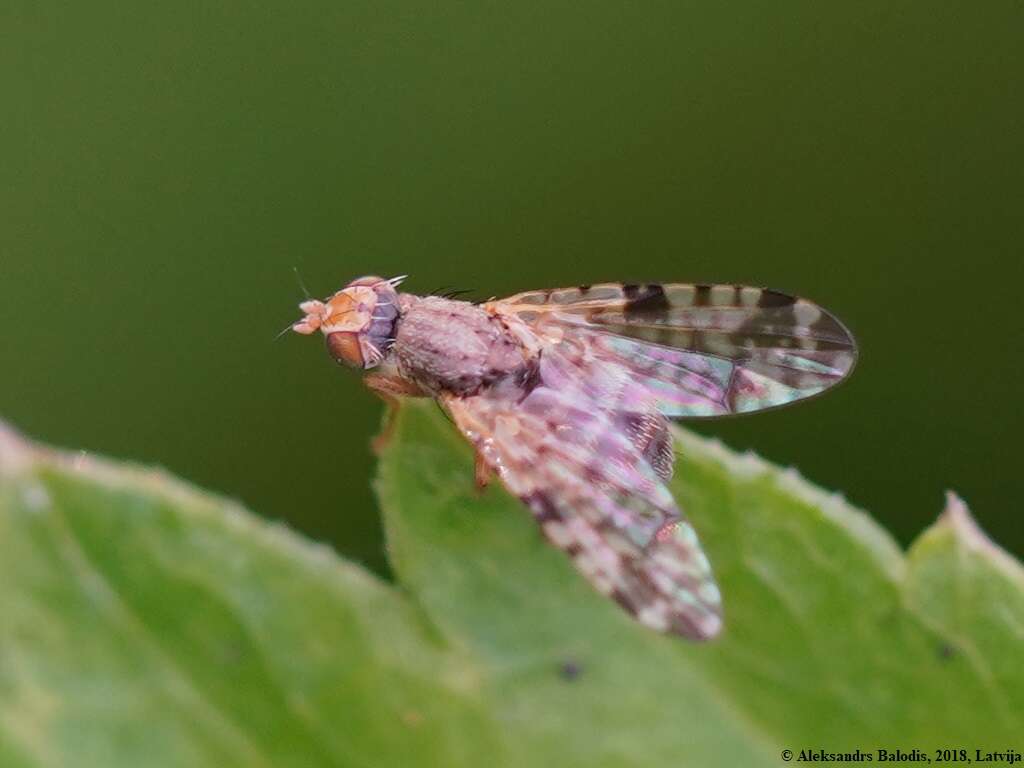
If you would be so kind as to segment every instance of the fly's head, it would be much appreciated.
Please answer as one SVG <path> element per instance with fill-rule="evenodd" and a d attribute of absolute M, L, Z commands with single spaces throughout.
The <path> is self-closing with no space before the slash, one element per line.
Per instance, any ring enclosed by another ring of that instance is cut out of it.
<path fill-rule="evenodd" d="M 291 326 L 293 331 L 309 336 L 319 330 L 324 334 L 329 354 L 338 362 L 355 368 L 369 369 L 378 365 L 384 358 L 394 339 L 399 312 L 397 287 L 405 276 L 389 279 L 372 276 L 357 278 L 325 301 L 309 300 L 302 302 L 299 306 L 305 317 Z"/>

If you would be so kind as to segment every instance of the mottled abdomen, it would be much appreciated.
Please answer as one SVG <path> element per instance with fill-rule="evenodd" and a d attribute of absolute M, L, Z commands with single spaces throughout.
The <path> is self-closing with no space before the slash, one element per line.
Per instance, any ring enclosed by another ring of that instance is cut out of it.
<path fill-rule="evenodd" d="M 393 350 L 400 373 L 434 395 L 444 391 L 463 396 L 475 394 L 488 385 L 512 376 L 520 376 L 531 364 L 520 343 L 506 331 L 502 322 L 478 306 L 469 303 L 434 297 L 421 298 L 403 294 L 400 320 Z"/>

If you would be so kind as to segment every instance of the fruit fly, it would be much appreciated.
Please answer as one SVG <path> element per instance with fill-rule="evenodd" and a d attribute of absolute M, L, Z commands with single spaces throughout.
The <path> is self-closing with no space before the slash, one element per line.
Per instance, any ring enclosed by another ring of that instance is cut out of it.
<path fill-rule="evenodd" d="M 600 594 L 610 597 L 646 627 L 696 640 L 712 639 L 723 627 L 722 598 L 696 533 L 666 487 L 675 463 L 669 419 L 720 416 L 770 409 L 820 393 L 846 377 L 855 365 L 856 347 L 851 334 L 834 316 L 812 302 L 772 290 L 736 285 L 610 283 L 530 292 L 479 304 L 437 296 L 418 296 L 397 291 L 403 278 L 360 277 L 324 301 L 308 300 L 299 305 L 305 316 L 291 327 L 300 334 L 323 333 L 329 354 L 338 362 L 367 372 L 363 381 L 393 407 L 405 396 L 435 398 L 475 450 L 477 482 L 484 485 L 492 472 L 529 508 L 547 540 L 566 554 Z"/>

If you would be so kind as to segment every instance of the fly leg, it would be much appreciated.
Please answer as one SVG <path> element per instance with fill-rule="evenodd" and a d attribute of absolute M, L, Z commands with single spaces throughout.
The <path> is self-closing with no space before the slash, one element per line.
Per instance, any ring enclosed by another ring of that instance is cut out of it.
<path fill-rule="evenodd" d="M 481 493 L 486 489 L 490 482 L 493 472 L 480 449 L 481 436 L 489 431 L 482 422 L 473 418 L 461 399 L 449 393 L 439 395 L 439 401 L 445 411 L 468 440 L 473 444 L 474 452 L 474 480 L 477 491 Z"/>
<path fill-rule="evenodd" d="M 491 476 L 491 468 L 486 462 L 483 456 L 478 450 L 473 453 L 475 458 L 474 469 L 474 477 L 477 490 L 482 493 L 489 484 Z"/>
<path fill-rule="evenodd" d="M 401 403 L 401 397 L 422 397 L 426 394 L 415 384 L 405 379 L 380 373 L 366 375 L 363 380 L 367 387 L 385 402 L 386 410 L 384 425 L 382 432 L 371 440 L 371 447 L 375 454 L 380 455 L 389 443 L 397 422 L 397 416 Z"/>

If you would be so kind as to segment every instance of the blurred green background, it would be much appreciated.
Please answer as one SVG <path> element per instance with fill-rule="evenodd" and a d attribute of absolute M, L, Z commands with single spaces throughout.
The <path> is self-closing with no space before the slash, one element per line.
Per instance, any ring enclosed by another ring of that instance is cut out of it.
<path fill-rule="evenodd" d="M 0 320 L 0 414 L 37 439 L 156 464 L 220 491 L 382 570 L 385 562 L 370 483 L 375 469 L 368 445 L 381 409 L 352 374 L 335 368 L 316 341 L 274 335 L 296 317 L 296 266 L 315 295 L 327 295 L 360 273 L 411 274 L 407 289 L 471 288 L 477 298 L 600 280 L 731 281 L 773 286 L 811 297 L 837 312 L 859 337 L 863 356 L 850 384 L 802 407 L 699 426 L 735 446 L 755 449 L 865 506 L 906 543 L 939 512 L 946 487 L 961 491 L 991 535 L 1018 555 L 1024 551 L 1021 456 L 1021 253 L 1024 240 L 1024 10 L 1019 2 L 539 3 L 292 2 L 44 3 L 7 0 L 0 8 Z"/>

